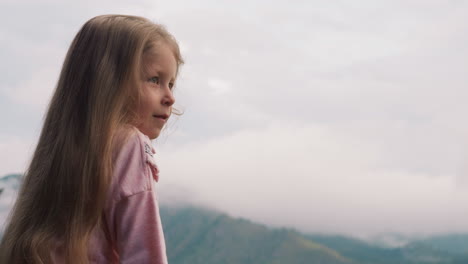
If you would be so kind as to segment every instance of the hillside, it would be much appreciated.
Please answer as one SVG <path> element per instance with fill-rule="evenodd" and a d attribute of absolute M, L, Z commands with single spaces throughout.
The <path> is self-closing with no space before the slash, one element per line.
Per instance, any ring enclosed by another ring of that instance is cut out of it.
<path fill-rule="evenodd" d="M 233 218 L 225 214 L 207 209 L 192 207 L 173 208 L 161 206 L 161 215 L 166 236 L 168 256 L 171 263 L 285 263 L 289 264 L 312 263 L 323 263 L 327 264 L 340 263 L 365 264 L 464 264 L 468 263 L 468 237 L 461 234 L 427 238 L 423 240 L 414 240 L 404 246 L 391 248 L 378 246 L 359 240 L 344 236 L 309 234 L 303 234 L 293 229 L 275 229 L 240 218 Z"/>
<path fill-rule="evenodd" d="M 162 206 L 160 210 L 166 237 L 169 263 L 209 263 L 241 263 L 245 264 L 254 263 L 298 263 L 322 263 L 335 264 L 354 263 L 337 252 L 313 241 L 307 239 L 297 232 L 289 229 L 274 229 L 243 219 L 235 219 L 224 214 L 199 208 L 187 207 L 175 209 Z"/>

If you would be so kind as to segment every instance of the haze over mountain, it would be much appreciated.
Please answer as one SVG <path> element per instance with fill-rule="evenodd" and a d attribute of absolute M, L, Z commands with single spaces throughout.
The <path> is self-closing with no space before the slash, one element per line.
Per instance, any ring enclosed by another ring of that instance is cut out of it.
<path fill-rule="evenodd" d="M 178 201 L 170 203 L 161 203 L 160 210 L 166 240 L 169 262 L 175 264 L 191 263 L 196 264 L 254 264 L 258 263 L 291 264 L 321 263 L 332 264 L 464 264 L 468 263 L 468 234 L 449 234 L 442 236 L 419 238 L 412 238 L 396 234 L 387 234 L 387 240 L 381 238 L 378 242 L 364 241 L 350 237 L 327 234 L 308 234 L 302 233 L 292 228 L 275 228 L 246 219 L 233 217 L 223 212 L 209 208 L 192 205 Z M 0 221 L 3 222 L 20 183 L 20 174 L 11 174 L 0 178 Z M 398 245 L 387 243 L 389 238 L 393 238 L 393 242 L 398 240 L 403 242 Z"/>

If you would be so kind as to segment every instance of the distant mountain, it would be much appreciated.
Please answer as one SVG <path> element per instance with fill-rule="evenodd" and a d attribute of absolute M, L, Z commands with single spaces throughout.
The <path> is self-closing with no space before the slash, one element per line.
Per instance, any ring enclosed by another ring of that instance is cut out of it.
<path fill-rule="evenodd" d="M 0 238 L 3 233 L 3 225 L 14 202 L 16 198 L 16 194 L 21 182 L 21 174 L 10 174 L 0 178 Z"/>
<path fill-rule="evenodd" d="M 468 236 L 462 235 L 429 238 L 429 239 L 412 241 L 403 246 L 391 248 L 374 245 L 357 239 L 341 236 L 310 234 L 303 234 L 293 229 L 277 229 L 258 224 L 242 218 L 233 218 L 220 212 L 190 206 L 174 208 L 162 205 L 160 210 L 165 232 L 169 262 L 174 264 L 189 263 L 279 263 L 293 264 L 312 263 L 321 263 L 330 264 L 337 263 L 372 264 L 468 264 L 468 255 L 463 254 L 468 248 Z M 446 250 L 452 247 L 457 242 L 456 250 Z"/>
<path fill-rule="evenodd" d="M 419 242 L 433 247 L 434 248 L 441 250 L 454 254 L 468 254 L 468 234 L 449 234 L 436 236 L 420 240 Z"/>
<path fill-rule="evenodd" d="M 21 180 L 21 175 L 19 174 L 9 174 L 2 177 L 0 177 L 0 189 L 4 189 L 17 190 L 19 187 Z"/>
<path fill-rule="evenodd" d="M 403 263 L 403 259 L 400 253 L 400 248 L 385 248 L 356 239 L 343 236 L 335 235 L 312 234 L 308 234 L 304 236 L 311 240 L 333 249 L 345 256 L 361 264 L 379 263 L 386 264 Z"/>
<path fill-rule="evenodd" d="M 160 210 L 165 232 L 169 262 L 174 264 L 183 263 L 199 264 L 197 263 L 212 264 L 218 263 L 229 264 L 240 263 L 244 264 L 269 263 L 277 264 L 282 263 L 294 264 L 311 263 L 342 264 L 352 264 L 356 263 L 342 256 L 336 251 L 308 239 L 292 229 L 272 229 L 245 219 L 238 218 L 236 219 L 222 213 L 188 206 L 177 209 L 161 206 Z"/>
<path fill-rule="evenodd" d="M 0 223 L 1 225 L 3 219 L 1 218 L 2 214 L 3 214 L 9 211 L 14 201 L 21 182 L 21 175 L 19 174 L 8 174 L 8 175 L 1 177 L 0 178 Z"/>
<path fill-rule="evenodd" d="M 388 240 L 379 238 L 377 243 L 367 242 L 344 236 L 321 234 L 304 234 L 290 228 L 273 228 L 241 218 L 234 218 L 222 212 L 206 208 L 190 206 L 160 204 L 160 210 L 166 241 L 169 263 L 174 264 L 197 263 L 210 264 L 255 264 L 259 263 L 286 264 L 320 263 L 327 264 L 468 264 L 468 234 L 454 234 L 430 237 L 422 239 L 413 239 L 395 234 L 391 234 L 400 242 L 394 247 L 384 242 Z M 0 178 L 0 227 L 14 200 L 21 181 L 21 176 L 17 174 L 11 174 Z"/>
<path fill-rule="evenodd" d="M 413 241 L 414 241 L 420 238 L 419 237 L 412 235 L 407 235 L 396 233 L 380 233 L 382 234 L 377 234 L 370 237 L 366 238 L 366 241 L 374 245 L 386 248 L 393 248 L 402 247 Z"/>

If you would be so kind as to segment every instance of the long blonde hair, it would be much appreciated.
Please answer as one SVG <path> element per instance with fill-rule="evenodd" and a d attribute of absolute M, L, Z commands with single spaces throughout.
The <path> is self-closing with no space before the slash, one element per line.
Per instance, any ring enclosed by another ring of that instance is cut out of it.
<path fill-rule="evenodd" d="M 10 216 L 0 246 L 0 263 L 51 263 L 50 253 L 55 240 L 63 241 L 66 263 L 87 263 L 88 242 L 93 229 L 100 224 L 112 173 L 112 153 L 115 147 L 114 136 L 118 127 L 132 123 L 136 118 L 133 110 L 139 101 L 139 85 L 142 69 L 142 58 L 148 50 L 162 42 L 170 46 L 179 65 L 183 63 L 177 42 L 162 26 L 142 17 L 119 15 L 106 15 L 93 18 L 85 23 L 72 42 L 65 59 L 55 91 L 50 103 L 39 140 Z"/>

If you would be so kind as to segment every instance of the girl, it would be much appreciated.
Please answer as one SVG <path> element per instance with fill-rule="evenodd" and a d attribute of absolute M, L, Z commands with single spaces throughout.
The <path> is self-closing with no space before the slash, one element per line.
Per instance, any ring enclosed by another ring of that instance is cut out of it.
<path fill-rule="evenodd" d="M 165 243 L 153 181 L 158 181 L 158 170 L 152 157 L 155 153 L 150 140 L 157 137 L 171 114 L 174 101 L 172 91 L 179 67 L 183 63 L 177 42 L 163 27 L 141 17 L 118 15 L 106 15 L 93 18 L 85 23 L 72 42 L 63 65 L 55 92 L 49 106 L 42 131 L 30 165 L 26 173 L 2 240 L 0 250 L 0 263 L 167 263 Z"/>

